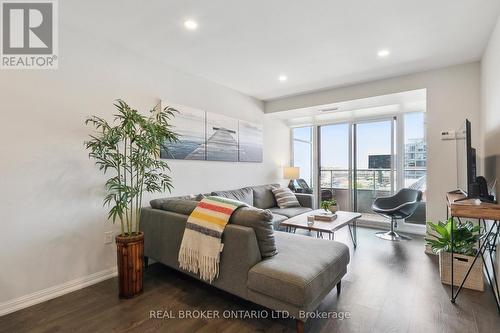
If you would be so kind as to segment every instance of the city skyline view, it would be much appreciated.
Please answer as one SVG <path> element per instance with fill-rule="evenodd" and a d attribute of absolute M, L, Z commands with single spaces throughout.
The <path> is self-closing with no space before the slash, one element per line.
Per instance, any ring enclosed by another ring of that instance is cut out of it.
<path fill-rule="evenodd" d="M 349 180 L 347 172 L 349 168 L 349 123 L 339 123 L 341 124 L 324 125 L 319 128 L 321 138 L 320 157 L 320 165 L 322 170 L 339 170 L 335 175 L 321 174 L 322 184 L 334 183 L 341 188 L 347 188 Z M 391 120 L 386 120 L 360 123 L 356 125 L 357 143 L 357 153 L 358 185 L 362 186 L 365 183 L 374 183 L 374 178 L 368 173 L 363 176 L 363 170 L 368 170 L 368 161 L 370 156 L 391 155 Z M 409 113 L 399 118 L 404 121 L 404 140 L 405 152 L 404 169 L 405 186 L 409 186 L 425 175 L 426 159 L 425 128 L 425 115 L 422 111 L 417 113 Z M 312 126 L 293 129 L 294 145 L 294 165 L 300 167 L 301 178 L 311 183 L 312 147 Z M 381 182 L 385 177 L 387 184 L 378 184 L 379 186 L 390 187 L 389 170 L 385 176 L 380 178 Z M 422 149 L 417 155 L 408 152 L 408 150 L 415 149 L 415 145 Z M 419 162 L 415 162 L 415 158 L 420 156 Z M 407 171 L 418 167 L 418 171 Z M 334 176 L 334 180 L 328 178 Z M 377 183 L 372 186 L 377 187 Z"/>

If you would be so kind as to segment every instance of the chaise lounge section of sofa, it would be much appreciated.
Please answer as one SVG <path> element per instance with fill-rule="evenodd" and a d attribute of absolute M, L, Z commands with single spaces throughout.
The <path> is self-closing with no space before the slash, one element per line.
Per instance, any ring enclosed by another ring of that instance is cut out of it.
<path fill-rule="evenodd" d="M 297 320 L 298 331 L 302 331 L 307 312 L 314 311 L 326 295 L 336 286 L 339 293 L 342 276 L 346 274 L 349 261 L 349 248 L 342 243 L 278 231 L 280 225 L 275 221 L 311 211 L 313 197 L 298 196 L 300 203 L 310 207 L 299 207 L 295 210 L 289 209 L 280 210 L 276 205 L 271 189 L 279 185 L 271 184 L 261 186 L 249 187 L 231 191 L 215 191 L 211 194 L 241 200 L 258 209 L 252 208 L 243 214 L 235 215 L 235 218 L 248 219 L 248 221 L 232 221 L 226 226 L 223 236 L 224 249 L 221 254 L 219 276 L 212 282 L 213 286 L 273 310 L 286 311 Z M 153 200 L 150 207 L 142 208 L 141 229 L 145 234 L 144 255 L 193 277 L 199 279 L 196 275 L 180 270 L 178 262 L 178 255 L 187 219 L 197 203 L 179 197 Z M 269 224 L 270 230 L 266 237 L 272 236 L 277 251 L 271 257 L 263 248 L 259 232 L 250 225 L 255 222 L 259 222 L 255 219 L 266 219 L 262 225 Z M 168 200 L 176 200 L 174 204 L 168 204 Z M 268 210 L 266 214 L 262 209 Z"/>

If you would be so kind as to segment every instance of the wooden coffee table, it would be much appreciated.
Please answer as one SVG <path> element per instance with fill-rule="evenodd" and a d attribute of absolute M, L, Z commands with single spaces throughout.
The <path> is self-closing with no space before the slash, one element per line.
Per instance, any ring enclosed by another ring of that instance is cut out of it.
<path fill-rule="evenodd" d="M 324 210 L 320 209 L 298 215 L 280 223 L 280 225 L 285 226 L 287 232 L 295 232 L 296 229 L 302 229 L 312 231 L 316 231 L 317 237 L 322 237 L 322 233 L 327 233 L 330 240 L 334 240 L 334 233 L 338 230 L 348 225 L 350 234 L 354 247 L 357 247 L 357 222 L 356 224 L 357 219 L 361 217 L 360 213 L 341 211 L 336 211 L 337 218 L 331 222 L 321 221 L 315 220 L 311 226 L 308 226 L 307 222 L 307 217 L 311 215 L 318 215 L 324 213 Z"/>

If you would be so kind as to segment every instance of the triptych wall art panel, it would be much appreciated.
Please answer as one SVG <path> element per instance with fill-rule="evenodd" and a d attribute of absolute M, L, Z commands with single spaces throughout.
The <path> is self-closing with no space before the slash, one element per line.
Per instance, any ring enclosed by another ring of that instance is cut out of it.
<path fill-rule="evenodd" d="M 240 120 L 239 123 L 239 161 L 244 162 L 262 162 L 263 154 L 263 129 L 262 125 Z"/>
<path fill-rule="evenodd" d="M 179 111 L 172 121 L 172 129 L 179 134 L 179 141 L 175 143 L 167 143 L 160 153 L 161 158 L 166 159 L 201 160 L 235 162 L 263 162 L 263 125 L 235 119 L 224 115 L 179 105 L 170 105 Z"/>

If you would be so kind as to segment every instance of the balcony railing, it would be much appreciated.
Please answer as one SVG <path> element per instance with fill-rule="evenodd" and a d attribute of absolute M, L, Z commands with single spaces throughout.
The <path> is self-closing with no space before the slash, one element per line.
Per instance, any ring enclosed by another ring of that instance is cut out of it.
<path fill-rule="evenodd" d="M 384 196 L 389 196 L 391 193 L 391 169 L 358 169 L 356 173 L 357 203 L 357 210 L 362 213 L 372 214 L 371 205 L 375 197 Z M 350 174 L 349 170 L 345 169 L 322 168 L 320 173 L 321 179 L 320 183 L 322 190 L 330 190 L 341 207 L 349 207 L 350 198 L 349 190 Z M 416 167 L 408 167 L 404 169 L 404 187 L 411 187 L 425 192 L 426 176 L 426 168 Z M 418 211 L 410 220 L 417 223 L 425 223 L 425 206 L 424 202 L 422 206 Z"/>
<path fill-rule="evenodd" d="M 369 190 L 376 191 L 380 190 L 391 191 L 391 169 L 358 169 L 356 173 L 356 188 L 359 190 Z M 321 188 L 336 189 L 348 189 L 349 185 L 350 173 L 348 169 L 321 168 L 320 180 Z M 421 182 L 422 178 L 426 176 L 426 168 L 418 167 L 408 167 L 404 169 L 404 178 L 405 182 L 404 187 L 409 187 L 416 183 L 420 183 L 423 188 L 417 188 L 424 191 L 425 191 L 425 182 Z"/>

